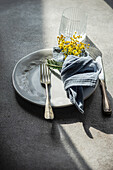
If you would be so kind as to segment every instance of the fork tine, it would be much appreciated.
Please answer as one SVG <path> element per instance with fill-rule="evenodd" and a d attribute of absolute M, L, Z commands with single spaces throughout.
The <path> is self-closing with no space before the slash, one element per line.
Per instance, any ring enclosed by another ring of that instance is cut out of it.
<path fill-rule="evenodd" d="M 47 65 L 47 73 L 48 83 L 49 81 L 49 70 Z"/>
<path fill-rule="evenodd" d="M 42 83 L 42 64 L 40 64 L 40 80 Z"/>
<path fill-rule="evenodd" d="M 49 80 L 51 83 L 51 73 L 49 67 L 48 69 L 48 74 Z"/>
<path fill-rule="evenodd" d="M 44 64 L 45 68 L 45 82 L 48 83 L 49 83 L 49 70 L 47 66 L 45 65 L 47 64 Z"/>
<path fill-rule="evenodd" d="M 44 64 L 45 70 L 44 74 L 45 72 L 45 81 L 47 84 L 48 80 L 47 69 L 46 64 Z"/>
<path fill-rule="evenodd" d="M 43 82 L 45 82 L 45 71 L 44 64 L 42 65 L 43 67 L 43 71 L 42 76 L 43 74 Z"/>

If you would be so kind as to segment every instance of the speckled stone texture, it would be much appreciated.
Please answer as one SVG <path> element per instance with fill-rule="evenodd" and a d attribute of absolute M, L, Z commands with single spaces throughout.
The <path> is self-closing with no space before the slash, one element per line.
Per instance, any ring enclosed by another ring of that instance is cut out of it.
<path fill-rule="evenodd" d="M 81 115 L 74 106 L 72 106 L 65 108 L 54 108 L 55 117 L 55 121 L 46 121 L 43 117 L 44 108 L 30 103 L 21 98 L 13 89 L 11 78 L 13 69 L 17 61 L 26 55 L 32 52 L 40 49 L 52 47 L 56 45 L 56 37 L 58 34 L 61 16 L 64 8 L 75 6 L 76 7 L 80 6 L 86 10 L 88 16 L 87 27 L 87 35 L 101 51 L 103 55 L 103 59 L 106 75 L 106 81 L 108 94 L 112 108 L 113 110 L 113 31 L 113 3 L 109 0 L 78 0 L 46 0 L 48 1 L 40 0 L 0 0 L 0 169 L 3 170 L 77 170 L 113 170 L 113 113 L 110 118 L 103 116 L 101 105 L 102 105 L 102 98 L 100 86 L 98 86 L 94 94 L 85 101 L 85 114 Z"/>

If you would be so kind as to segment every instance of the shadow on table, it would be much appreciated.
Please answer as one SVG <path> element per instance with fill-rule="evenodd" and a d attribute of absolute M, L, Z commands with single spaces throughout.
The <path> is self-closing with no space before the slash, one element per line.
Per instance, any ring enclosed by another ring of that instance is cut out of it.
<path fill-rule="evenodd" d="M 81 154 L 77 149 L 75 145 L 61 125 L 63 123 L 74 123 L 78 122 L 79 120 L 76 115 L 75 113 L 69 114 L 71 108 L 74 112 L 76 108 L 74 107 L 64 108 L 58 109 L 54 109 L 55 115 L 55 119 L 51 121 L 45 120 L 44 120 L 43 115 L 44 111 L 44 107 L 40 107 L 27 101 L 19 96 L 17 93 L 15 93 L 17 101 L 24 111 L 25 111 L 29 114 L 31 114 L 36 117 L 44 121 L 42 122 L 44 123 L 41 124 L 39 132 L 36 133 L 35 142 L 33 139 L 32 141 L 34 144 L 34 148 L 38 140 L 38 150 L 37 152 L 41 154 L 39 158 L 40 162 L 39 168 L 43 168 L 51 170 L 52 169 L 63 169 L 61 168 L 68 169 L 75 169 L 77 170 L 82 169 L 87 170 L 91 170 L 90 166 L 88 164 L 85 160 L 81 155 Z M 48 163 L 51 159 L 52 163 L 51 162 L 49 166 Z M 41 155 L 43 155 L 43 159 L 41 159 Z M 30 137 L 32 140 L 32 138 L 33 133 Z M 32 159 L 30 160 L 34 159 L 34 154 Z M 40 136 L 40 141 L 39 139 L 38 135 L 39 136 Z M 45 163 L 41 162 L 45 161 Z M 40 132 L 41 133 L 41 137 L 40 134 Z M 59 162 L 63 161 L 62 162 L 62 163 Z M 50 126 L 47 125 L 49 124 Z M 76 118 L 76 122 L 75 121 Z"/>
<path fill-rule="evenodd" d="M 17 94 L 19 93 L 15 92 L 15 96 L 18 103 L 26 112 L 35 116 L 41 119 L 44 119 L 44 107 L 42 106 L 40 106 L 30 102 L 23 98 L 19 95 Z"/>
<path fill-rule="evenodd" d="M 85 113 L 83 114 L 82 114 L 77 110 L 75 106 L 72 105 L 72 106 L 57 108 L 53 108 L 53 109 L 55 116 L 55 122 L 57 122 L 59 124 L 70 124 L 80 122 L 83 124 L 84 130 L 87 135 L 91 138 L 93 138 L 93 137 L 90 131 L 90 127 L 92 127 L 101 131 L 108 134 L 113 134 L 113 115 L 109 116 L 105 116 L 103 112 L 102 111 L 102 96 L 100 87 L 99 84 L 96 90 L 93 94 L 92 96 L 91 96 L 85 101 L 84 106 Z M 44 119 L 44 107 L 33 104 L 23 99 L 16 93 L 16 98 L 19 104 L 24 110 L 33 115 L 41 119 Z M 111 105 L 112 107 L 113 105 L 113 100 L 109 92 L 107 92 Z M 49 122 L 47 123 L 51 123 L 54 121 L 50 120 L 44 120 Z"/>
<path fill-rule="evenodd" d="M 90 166 L 88 164 L 85 160 L 81 155 L 80 153 L 71 139 L 68 134 L 62 126 L 55 121 L 53 121 L 52 126 L 51 136 L 52 136 L 54 142 L 55 140 L 55 144 L 58 141 L 62 141 L 60 142 L 64 145 L 63 146 L 76 166 L 75 168 L 78 170 L 81 169 L 87 170 L 91 170 Z"/>
<path fill-rule="evenodd" d="M 113 1 L 111 0 L 104 0 L 112 9 L 113 7 Z"/>
<path fill-rule="evenodd" d="M 83 126 L 84 130 L 88 137 L 93 138 L 93 136 L 90 131 L 91 126 L 92 127 L 102 132 L 109 134 L 113 134 L 113 116 L 112 114 L 109 118 L 103 115 L 101 106 L 102 104 L 102 99 L 100 87 L 99 85 L 96 90 L 85 102 L 85 114 L 83 115 L 79 112 L 78 111 L 75 106 L 73 106 L 62 108 L 53 108 L 55 116 L 55 119 L 51 121 L 45 120 L 43 119 L 44 108 L 31 103 L 21 98 L 16 92 L 16 98 L 20 106 L 29 114 L 31 114 L 37 118 L 43 120 L 43 123 L 40 128 L 41 137 L 38 133 L 37 136 L 40 136 L 40 140 L 41 142 L 37 144 L 40 145 L 40 148 L 45 148 L 46 152 L 44 152 L 43 160 L 44 159 L 46 158 L 45 165 L 48 168 L 47 161 L 48 160 L 52 159 L 53 163 L 62 161 L 62 166 L 59 162 L 59 170 L 63 165 L 66 166 L 71 167 L 72 169 L 76 168 L 76 170 L 83 169 L 91 170 L 91 169 L 87 162 L 82 156 L 73 142 L 74 141 L 70 138 L 68 133 L 67 133 L 62 125 L 67 124 L 73 124 L 79 122 L 81 122 Z M 109 93 L 108 93 L 109 98 L 112 103 L 110 104 L 113 104 L 113 100 Z M 43 150 L 39 149 L 40 155 L 43 154 Z M 34 141 L 39 140 L 37 137 Z M 51 156 L 55 154 L 55 157 Z M 65 154 L 65 158 L 64 160 L 64 156 Z M 67 162 L 64 161 L 67 160 Z M 42 162 L 41 165 L 42 167 Z"/>
<path fill-rule="evenodd" d="M 64 108 L 62 112 L 60 109 L 57 109 L 55 113 L 56 113 L 56 117 L 57 121 L 58 122 L 62 124 L 74 123 L 81 122 L 83 124 L 84 130 L 89 137 L 92 138 L 93 138 L 92 133 L 91 135 L 90 128 L 92 127 L 98 130 L 108 134 L 113 134 L 113 115 L 109 116 L 105 116 L 102 110 L 102 96 L 100 87 L 99 85 L 93 95 L 88 98 L 85 102 L 84 104 L 85 106 L 84 111 L 85 109 L 85 113 L 83 114 L 79 113 L 77 109 L 73 106 L 69 108 Z M 113 106 L 113 100 L 108 91 L 108 97 L 110 101 L 111 107 Z"/>

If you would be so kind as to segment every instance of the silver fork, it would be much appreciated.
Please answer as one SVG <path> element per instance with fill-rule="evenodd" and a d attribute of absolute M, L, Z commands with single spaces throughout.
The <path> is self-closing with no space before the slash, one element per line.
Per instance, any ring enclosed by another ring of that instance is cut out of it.
<path fill-rule="evenodd" d="M 41 64 L 40 67 L 40 80 L 41 84 L 44 84 L 46 89 L 46 98 L 45 111 L 44 115 L 45 119 L 54 119 L 54 114 L 50 103 L 49 92 L 48 86 L 51 84 L 51 77 L 50 79 L 51 73 L 49 69 L 47 65 L 46 67 L 46 64 Z"/>

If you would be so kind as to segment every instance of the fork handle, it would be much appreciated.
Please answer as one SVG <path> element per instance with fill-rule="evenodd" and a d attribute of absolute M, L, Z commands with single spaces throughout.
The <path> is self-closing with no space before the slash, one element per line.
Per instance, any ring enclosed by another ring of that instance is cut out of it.
<path fill-rule="evenodd" d="M 48 84 L 46 84 L 46 98 L 45 111 L 44 115 L 45 119 L 54 119 L 54 115 L 50 102 L 49 94 L 48 89 Z"/>
<path fill-rule="evenodd" d="M 109 115 L 111 115 L 112 111 L 111 107 L 110 106 L 109 100 L 107 94 L 104 80 L 100 80 L 100 83 L 102 88 L 103 100 L 103 108 L 104 114 Z"/>

